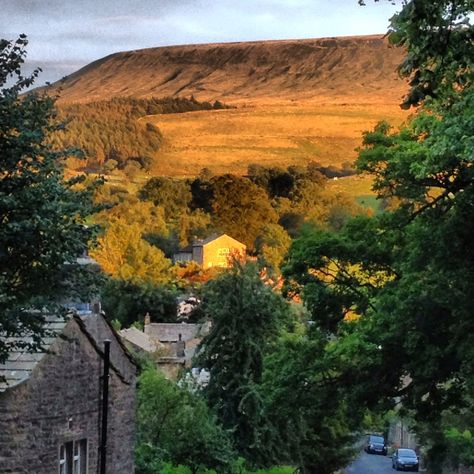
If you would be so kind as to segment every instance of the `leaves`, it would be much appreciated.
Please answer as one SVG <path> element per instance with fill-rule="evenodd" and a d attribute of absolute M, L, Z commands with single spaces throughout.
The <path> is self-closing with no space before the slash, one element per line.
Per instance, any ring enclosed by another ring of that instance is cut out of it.
<path fill-rule="evenodd" d="M 263 283 L 253 265 L 241 266 L 237 264 L 234 268 L 208 283 L 204 289 L 204 310 L 213 321 L 211 332 L 202 342 L 198 363 L 210 371 L 210 382 L 205 392 L 211 407 L 215 408 L 220 421 L 225 428 L 232 430 L 237 450 L 252 463 L 261 463 L 266 451 L 271 448 L 265 444 L 265 432 L 270 426 L 264 418 L 263 398 L 259 387 L 262 377 L 264 356 L 271 340 L 275 338 L 286 316 L 287 309 L 283 300 Z"/>
<path fill-rule="evenodd" d="M 32 84 L 39 71 L 26 78 L 21 75 L 21 69 L 26 53 L 27 38 L 23 35 L 14 42 L 0 40 L 0 155 L 0 314 L 0 332 L 9 335 L 35 334 L 35 346 L 39 345 L 42 332 L 42 319 L 36 310 L 66 300 L 77 285 L 71 283 L 76 273 L 77 266 L 72 265 L 87 249 L 89 242 L 93 240 L 95 228 L 84 225 L 88 216 L 98 210 L 91 202 L 91 194 L 98 183 L 86 184 L 79 179 L 67 181 L 63 179 L 63 160 L 68 154 L 67 150 L 53 151 L 48 143 L 48 136 L 60 126 L 55 119 L 54 99 L 32 93 L 20 98 L 19 93 Z M 4 342 L 0 342 L 0 361 L 4 360 L 9 349 Z"/>

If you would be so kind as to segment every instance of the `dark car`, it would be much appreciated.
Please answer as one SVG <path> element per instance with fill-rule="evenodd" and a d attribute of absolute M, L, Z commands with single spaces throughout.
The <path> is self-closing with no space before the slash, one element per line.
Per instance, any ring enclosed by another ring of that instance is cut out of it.
<path fill-rule="evenodd" d="M 387 448 L 384 437 L 379 435 L 368 435 L 366 445 L 364 449 L 368 453 L 380 454 L 387 455 Z"/>
<path fill-rule="evenodd" d="M 392 468 L 398 471 L 402 470 L 405 471 L 412 471 L 419 472 L 419 460 L 417 455 L 414 450 L 405 448 L 397 449 L 392 457 Z"/>

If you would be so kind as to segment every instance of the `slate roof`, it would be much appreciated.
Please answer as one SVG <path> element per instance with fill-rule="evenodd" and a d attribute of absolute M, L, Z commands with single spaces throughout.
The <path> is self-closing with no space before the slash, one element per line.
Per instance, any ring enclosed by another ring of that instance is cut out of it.
<path fill-rule="evenodd" d="M 24 349 L 16 348 L 9 353 L 8 358 L 3 364 L 0 364 L 0 393 L 19 384 L 28 379 L 36 366 L 48 352 L 59 334 L 63 331 L 70 318 L 66 318 L 50 315 L 45 316 L 45 328 L 47 336 L 43 338 L 42 349 L 35 352 L 28 352 Z M 29 336 L 15 338 L 11 337 L 5 339 L 10 343 L 29 344 L 33 342 L 33 338 Z"/>
<path fill-rule="evenodd" d="M 146 335 L 161 342 L 175 342 L 179 340 L 179 335 L 180 333 L 184 342 L 195 338 L 199 336 L 200 325 L 196 324 L 178 323 L 179 324 L 171 323 L 152 323 L 145 326 L 144 330 Z"/>
<path fill-rule="evenodd" d="M 123 374 L 120 353 L 136 367 L 136 363 L 115 331 L 105 318 L 101 315 L 94 314 L 83 316 L 71 313 L 64 317 L 53 315 L 44 315 L 46 336 L 42 340 L 42 348 L 31 353 L 26 349 L 17 348 L 9 352 L 8 359 L 0 367 L 0 393 L 18 385 L 29 379 L 33 371 L 38 364 L 46 355 L 54 353 L 50 348 L 63 332 L 67 324 L 73 319 L 100 357 L 104 356 L 101 346 L 104 338 L 110 338 L 110 334 L 117 339 L 118 346 L 112 344 L 110 358 L 111 368 L 126 385 L 132 383 Z M 22 344 L 27 344 L 33 341 L 32 337 L 27 336 L 18 338 L 6 338 L 10 342 L 18 342 Z M 98 318 L 103 318 L 105 326 L 101 329 Z M 106 327 L 110 329 L 111 334 L 104 332 Z"/>
<path fill-rule="evenodd" d="M 152 340 L 149 335 L 141 331 L 134 327 L 129 327 L 131 328 L 120 330 L 119 334 L 124 340 L 141 349 L 148 352 L 152 352 L 156 351 L 161 344 L 157 341 Z"/>
<path fill-rule="evenodd" d="M 193 246 L 203 246 L 227 234 L 212 234 L 212 235 L 204 239 L 200 239 L 196 240 L 193 242 Z"/>

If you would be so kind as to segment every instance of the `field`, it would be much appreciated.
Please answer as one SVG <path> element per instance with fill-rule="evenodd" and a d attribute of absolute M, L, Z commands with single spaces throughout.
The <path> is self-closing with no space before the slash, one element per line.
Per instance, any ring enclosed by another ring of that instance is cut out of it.
<path fill-rule="evenodd" d="M 158 125 L 166 142 L 156 158 L 151 174 L 156 175 L 188 176 L 197 175 L 204 166 L 215 173 L 228 173 L 245 174 L 249 164 L 256 163 L 266 166 L 306 165 L 309 161 L 316 161 L 325 166 L 331 165 L 339 167 L 346 162 L 353 162 L 357 155 L 356 148 L 361 145 L 362 133 L 370 129 L 380 120 L 386 120 L 395 125 L 400 124 L 407 115 L 395 105 L 371 104 L 345 104 L 291 103 L 287 104 L 269 104 L 255 105 L 233 109 L 153 116 L 149 116 L 144 119 Z M 370 187 L 364 179 L 353 178 L 364 195 Z M 345 179 L 332 183 L 334 188 L 347 191 L 349 180 Z"/>
<path fill-rule="evenodd" d="M 232 109 L 149 116 L 140 120 L 156 123 L 164 137 L 164 145 L 153 157 L 153 163 L 148 174 L 139 171 L 125 174 L 122 178 L 127 185 L 138 185 L 150 176 L 163 175 L 180 177 L 195 176 L 205 167 L 216 173 L 246 174 L 249 164 L 286 167 L 315 161 L 324 166 L 336 166 L 353 162 L 357 155 L 355 149 L 360 146 L 363 132 L 371 129 L 379 120 L 387 120 L 397 126 L 407 116 L 398 106 L 407 90 L 407 82 L 398 77 L 397 68 L 404 56 L 404 49 L 391 47 L 382 35 L 366 36 L 172 46 L 137 50 L 113 54 L 92 63 L 71 75 L 61 85 L 60 103 L 75 104 L 120 97 L 149 98 L 180 97 L 234 105 Z M 357 197 L 370 195 L 370 179 L 353 176 L 329 183 L 335 192 L 345 192 Z"/>

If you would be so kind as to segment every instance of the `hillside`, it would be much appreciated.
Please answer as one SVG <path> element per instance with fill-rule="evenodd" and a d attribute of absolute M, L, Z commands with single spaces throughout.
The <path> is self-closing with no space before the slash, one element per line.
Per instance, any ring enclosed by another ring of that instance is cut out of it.
<path fill-rule="evenodd" d="M 387 41 L 381 36 L 333 38 L 176 46 L 116 53 L 94 62 L 67 77 L 62 85 L 61 102 L 86 102 L 111 98 L 116 96 L 157 97 L 193 96 L 200 100 L 222 100 L 232 103 L 247 103 L 302 100 L 337 101 L 347 98 L 356 102 L 385 103 L 398 104 L 406 88 L 405 83 L 397 78 L 396 69 L 402 58 L 402 51 L 389 47 Z"/>

